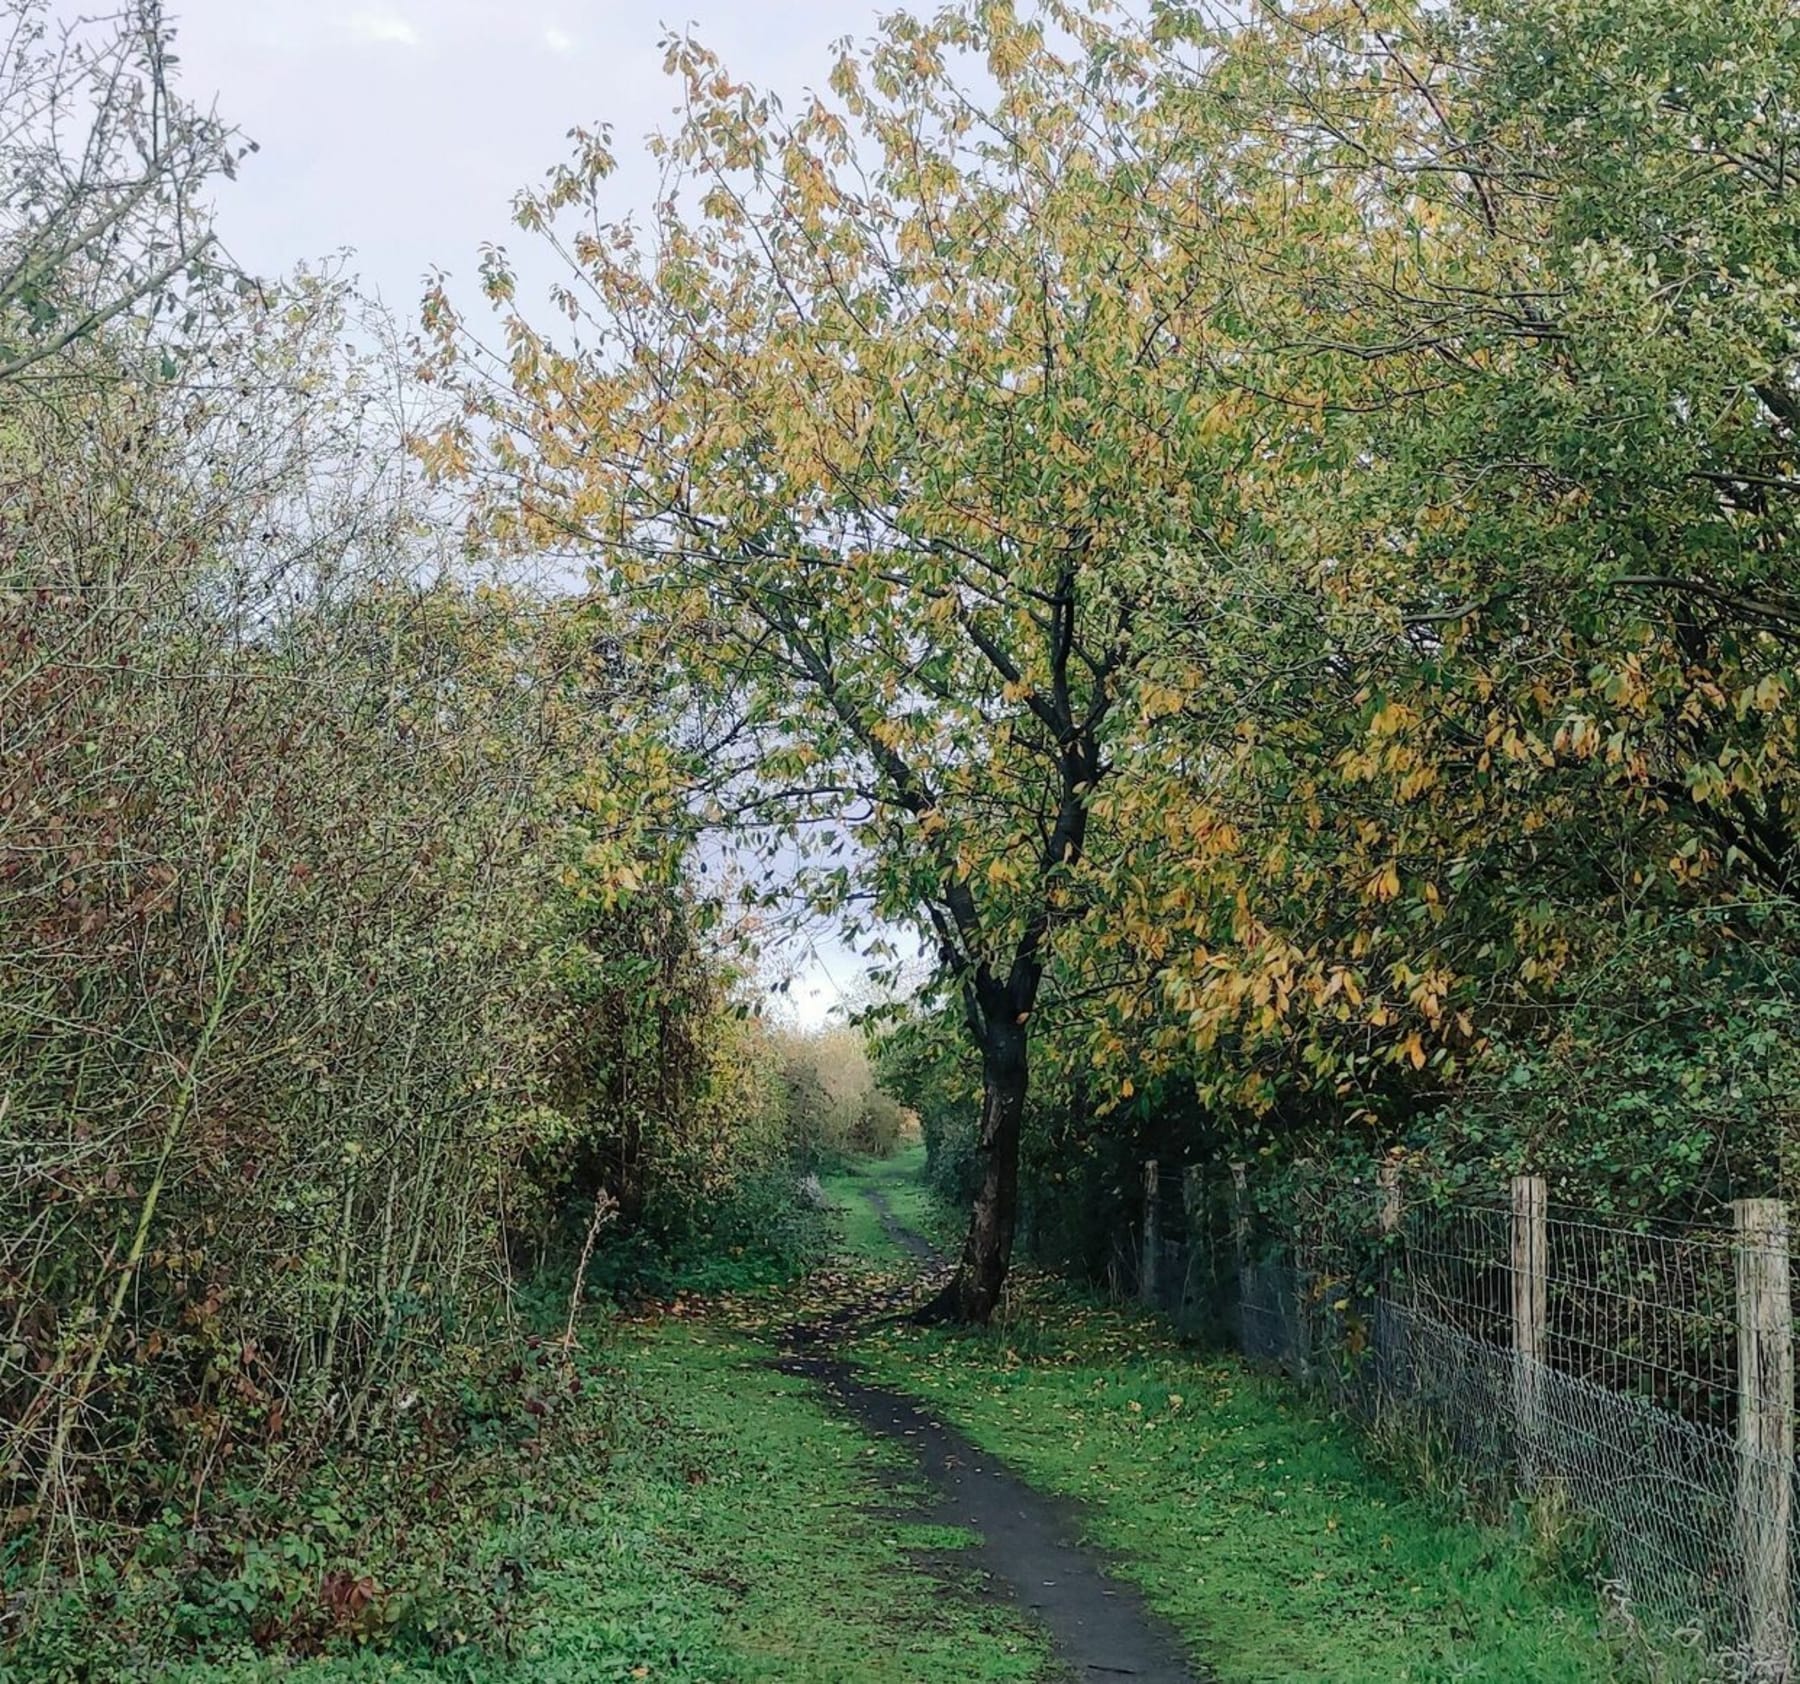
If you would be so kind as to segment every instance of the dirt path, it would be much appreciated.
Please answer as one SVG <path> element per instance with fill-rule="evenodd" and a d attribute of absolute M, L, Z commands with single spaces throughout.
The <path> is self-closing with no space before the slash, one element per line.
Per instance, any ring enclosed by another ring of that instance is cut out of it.
<path fill-rule="evenodd" d="M 1134 1589 L 1111 1576 L 1097 1554 L 1081 1545 L 1079 1511 L 1031 1488 L 912 1398 L 868 1383 L 836 1349 L 849 1330 L 898 1306 L 888 1295 L 819 1321 L 791 1326 L 782 1336 L 781 1370 L 812 1380 L 872 1434 L 904 1447 L 936 1496 L 930 1508 L 913 1518 L 966 1528 L 980 1537 L 975 1557 L 994 1589 L 1028 1610 L 1051 1635 L 1058 1661 L 1075 1681 L 1139 1680 L 1146 1684 L 1201 1684 L 1205 1676 L 1185 1660 L 1177 1636 L 1148 1610 Z M 890 1238 L 928 1266 L 942 1261 L 928 1241 L 899 1222 L 878 1190 L 865 1193 Z"/>
<path fill-rule="evenodd" d="M 941 1255 L 933 1244 L 922 1235 L 904 1225 L 894 1214 L 883 1191 L 869 1187 L 864 1195 L 877 1216 L 888 1239 L 924 1265 L 934 1265 L 942 1261 Z"/>

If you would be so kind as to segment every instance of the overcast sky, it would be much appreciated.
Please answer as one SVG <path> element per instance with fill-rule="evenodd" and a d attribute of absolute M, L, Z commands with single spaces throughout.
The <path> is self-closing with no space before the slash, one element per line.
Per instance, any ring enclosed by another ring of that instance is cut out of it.
<path fill-rule="evenodd" d="M 352 271 L 398 315 L 413 316 L 427 274 L 435 267 L 451 272 L 453 292 L 470 302 L 480 244 L 493 240 L 530 250 L 509 220 L 512 196 L 566 156 L 569 129 L 610 123 L 621 168 L 608 185 L 619 213 L 647 207 L 656 183 L 639 141 L 670 121 L 676 87 L 661 75 L 660 37 L 690 24 L 738 78 L 774 90 L 791 109 L 804 89 L 825 85 L 834 40 L 870 35 L 885 0 L 678 0 L 670 12 L 607 0 L 167 0 L 175 26 L 179 84 L 198 104 L 216 100 L 220 114 L 261 147 L 219 195 L 219 230 L 234 261 L 252 272 L 274 276 L 349 248 Z M 817 1023 L 853 986 L 861 968 L 855 958 L 827 942 L 796 956 L 791 1008 L 803 1022 Z M 81 0 L 52 0 L 64 17 L 93 9 Z M 526 261 L 520 277 L 528 289 L 534 273 Z"/>
<path fill-rule="evenodd" d="M 565 156 L 571 126 L 611 124 L 621 168 L 610 185 L 620 211 L 646 206 L 655 184 L 638 141 L 671 118 L 675 86 L 661 75 L 658 41 L 667 26 L 688 26 L 722 55 L 735 76 L 775 90 L 791 106 L 805 88 L 824 85 L 833 40 L 871 35 L 880 8 L 870 0 L 675 0 L 671 12 L 607 0 L 169 0 L 182 86 L 198 102 L 216 97 L 221 114 L 262 146 L 237 185 L 221 192 L 222 229 L 236 259 L 251 270 L 273 273 L 351 247 L 363 280 L 397 310 L 411 310 L 433 265 L 471 278 L 481 242 L 508 239 L 511 196 Z M 76 16 L 83 0 L 56 0 L 59 12 Z"/>

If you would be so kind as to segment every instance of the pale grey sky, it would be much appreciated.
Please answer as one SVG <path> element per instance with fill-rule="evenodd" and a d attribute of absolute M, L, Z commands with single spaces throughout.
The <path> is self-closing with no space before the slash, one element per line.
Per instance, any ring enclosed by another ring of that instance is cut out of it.
<path fill-rule="evenodd" d="M 216 97 L 221 113 L 263 148 L 220 194 L 221 230 L 238 263 L 270 275 L 350 246 L 357 253 L 356 272 L 394 310 L 410 314 L 433 264 L 468 280 L 483 240 L 509 241 L 511 197 L 567 155 L 566 132 L 575 125 L 612 124 L 621 167 L 612 184 L 620 211 L 646 206 L 655 184 L 638 141 L 668 120 L 676 93 L 660 71 L 663 28 L 691 25 L 739 77 L 779 92 L 791 107 L 804 88 L 824 85 L 834 39 L 872 34 L 878 14 L 895 6 L 860 0 L 672 0 L 668 10 L 610 0 L 170 0 L 182 88 L 198 102 Z M 84 0 L 54 0 L 58 13 L 76 16 Z"/>
<path fill-rule="evenodd" d="M 888 0 L 673 0 L 669 11 L 606 0 L 167 0 L 177 32 L 178 83 L 191 100 L 210 103 L 261 147 L 218 195 L 218 229 L 235 263 L 270 277 L 350 248 L 350 270 L 398 316 L 413 317 L 428 271 L 437 266 L 451 273 L 453 294 L 482 314 L 473 283 L 482 242 L 506 243 L 521 259 L 522 302 L 535 304 L 551 271 L 532 269 L 529 240 L 510 224 L 511 198 L 567 155 L 569 128 L 611 124 L 620 168 L 609 185 L 619 214 L 647 208 L 656 184 L 640 140 L 670 120 L 676 89 L 661 73 L 660 37 L 686 25 L 721 55 L 734 76 L 777 92 L 791 109 L 806 88 L 824 86 L 835 39 L 870 35 Z M 802 1023 L 817 1024 L 855 988 L 862 965 L 838 944 L 795 944 L 775 965 L 796 972 L 786 1005 Z M 56 13 L 74 18 L 86 0 L 52 0 Z"/>

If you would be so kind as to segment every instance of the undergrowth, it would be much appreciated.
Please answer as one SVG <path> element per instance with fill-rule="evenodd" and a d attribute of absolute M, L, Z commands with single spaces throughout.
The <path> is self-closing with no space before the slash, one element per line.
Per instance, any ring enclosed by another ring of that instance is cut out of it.
<path fill-rule="evenodd" d="M 541 1333 L 512 1332 L 481 1345 L 448 1345 L 417 1388 L 396 1398 L 371 1445 L 318 1460 L 303 1454 L 253 1457 L 190 1503 L 166 1502 L 115 1555 L 111 1537 L 89 1534 L 50 1558 L 40 1537 L 23 1531 L 9 1541 L 3 1569 L 7 1617 L 0 1680 L 88 1681 L 167 1676 L 176 1656 L 303 1657 L 372 1644 L 414 1655 L 446 1654 L 469 1645 L 505 1649 L 529 1604 L 528 1577 L 507 1540 L 557 1523 L 571 1471 L 605 1466 L 618 1435 L 624 1398 L 618 1377 L 591 1345 L 571 1352 Z"/>
<path fill-rule="evenodd" d="M 668 1299 L 680 1293 L 719 1294 L 755 1291 L 793 1281 L 821 1263 L 830 1253 L 835 1233 L 831 1210 L 803 1196 L 799 1174 L 785 1165 L 745 1179 L 728 1197 L 708 1206 L 687 1205 L 653 1216 L 630 1235 L 603 1238 L 589 1265 L 586 1285 L 595 1298 Z"/>
<path fill-rule="evenodd" d="M 493 1684 L 652 1680 L 652 1684 L 907 1684 L 947 1676 L 983 1684 L 1023 1684 L 1044 1674 L 1045 1646 L 1014 1614 L 984 1597 L 960 1561 L 967 1534 L 893 1518 L 908 1498 L 898 1457 L 825 1408 L 803 1383 L 773 1370 L 767 1344 L 720 1324 L 722 1305 L 679 1291 L 641 1314 L 587 1315 L 574 1353 L 559 1344 L 564 1288 L 545 1285 L 519 1305 L 528 1327 L 483 1347 L 446 1347 L 434 1384 L 396 1412 L 378 1453 L 339 1454 L 290 1479 L 221 1485 L 196 1512 L 169 1507 L 119 1567 L 97 1550 L 61 1579 L 46 1579 L 28 1540 L 17 1540 L 5 1564 L 11 1645 L 0 1654 L 2 1684 L 97 1684 L 151 1679 L 213 1684 L 282 1680 L 427 1679 Z M 741 1319 L 763 1323 L 797 1288 L 749 1291 L 739 1301 Z"/>

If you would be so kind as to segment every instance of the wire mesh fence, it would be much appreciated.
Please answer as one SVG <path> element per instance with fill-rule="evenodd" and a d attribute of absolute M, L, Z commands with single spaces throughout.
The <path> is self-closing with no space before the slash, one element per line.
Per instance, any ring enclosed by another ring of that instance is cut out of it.
<path fill-rule="evenodd" d="M 1592 1537 L 1614 1608 L 1646 1633 L 1709 1652 L 1727 1677 L 1790 1681 L 1800 1652 L 1800 1521 L 1793 1439 L 1795 1303 L 1785 1208 L 1767 1201 L 1744 1201 L 1730 1224 L 1618 1223 L 1549 1205 L 1543 1183 L 1525 1178 L 1487 1198 L 1413 1198 L 1400 1179 L 1335 1185 L 1321 1178 L 1271 1212 L 1258 1212 L 1246 1170 L 1146 1167 L 1136 1262 L 1137 1292 L 1191 1332 L 1232 1341 L 1246 1354 L 1327 1389 L 1339 1405 L 1362 1419 L 1428 1435 L 1448 1459 L 1484 1480 L 1506 1482 Z"/>

